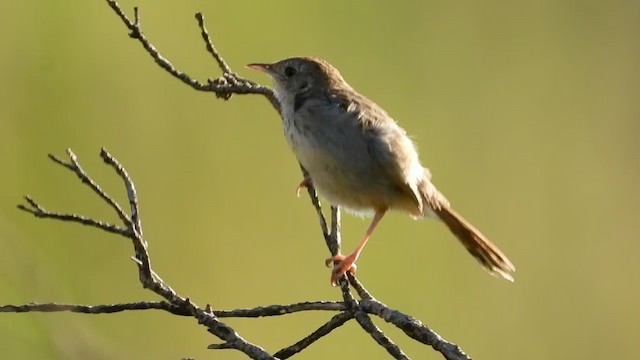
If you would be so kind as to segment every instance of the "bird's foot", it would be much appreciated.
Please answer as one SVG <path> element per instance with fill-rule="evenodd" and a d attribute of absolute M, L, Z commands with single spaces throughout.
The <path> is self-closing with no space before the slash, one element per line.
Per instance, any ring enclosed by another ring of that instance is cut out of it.
<path fill-rule="evenodd" d="M 300 182 L 296 190 L 296 196 L 298 197 L 300 196 L 300 192 L 303 188 L 307 188 L 312 185 L 311 178 L 307 176 Z"/>
<path fill-rule="evenodd" d="M 355 253 L 347 256 L 339 254 L 325 260 L 325 265 L 329 267 L 333 263 L 334 265 L 331 276 L 331 286 L 337 286 L 338 282 L 338 279 L 344 275 L 348 272 L 355 276 L 357 267 L 355 263 L 356 259 Z"/>

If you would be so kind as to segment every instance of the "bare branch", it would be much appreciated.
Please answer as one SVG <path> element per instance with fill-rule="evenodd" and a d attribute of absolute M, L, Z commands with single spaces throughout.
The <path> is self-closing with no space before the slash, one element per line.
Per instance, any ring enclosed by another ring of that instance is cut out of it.
<path fill-rule="evenodd" d="M 31 303 L 19 305 L 8 305 L 0 306 L 0 312 L 13 312 L 17 313 L 28 312 L 61 312 L 66 311 L 78 313 L 95 314 L 105 314 L 133 310 L 164 310 L 176 315 L 187 316 L 191 316 L 190 313 L 165 301 L 147 302 L 141 302 L 114 304 L 96 305 L 69 304 L 51 303 Z M 304 302 L 287 305 L 277 305 L 263 306 L 246 309 L 224 310 L 211 310 L 214 315 L 221 318 L 253 318 L 271 316 L 278 316 L 306 311 L 345 311 L 344 304 L 340 302 L 328 301 L 317 301 L 315 302 Z"/>
<path fill-rule="evenodd" d="M 135 186 L 125 168 L 104 148 L 102 147 L 100 155 L 104 162 L 112 167 L 124 182 L 128 197 L 131 211 L 131 217 L 130 224 L 138 234 L 139 238 L 143 236 L 137 194 Z M 130 221 L 127 217 L 127 223 Z"/>
<path fill-rule="evenodd" d="M 188 299 L 179 295 L 152 270 L 145 240 L 142 237 L 142 231 L 141 222 L 126 221 L 124 229 L 106 225 L 96 220 L 73 214 L 61 214 L 49 212 L 33 199 L 26 197 L 29 207 L 23 205 L 18 208 L 42 218 L 51 218 L 60 220 L 77 222 L 120 234 L 131 239 L 133 243 L 139 270 L 139 277 L 142 285 L 164 298 L 173 308 L 166 307 L 162 309 L 169 311 L 171 309 L 184 317 L 188 315 L 195 317 L 199 324 L 205 325 L 208 331 L 246 354 L 253 359 L 275 359 L 263 349 L 242 339 L 233 329 L 218 320 L 216 316 L 209 308 L 202 309 Z M 133 182 L 127 171 L 106 149 L 102 149 L 100 156 L 123 180 L 128 197 L 132 212 L 137 212 L 139 208 L 137 196 Z M 11 306 L 3 307 L 4 312 L 15 311 L 40 310 L 85 312 L 94 311 L 106 311 L 123 308 L 118 306 L 102 305 L 94 307 L 67 305 L 52 306 L 52 304 L 39 306 L 26 304 L 20 307 Z M 87 184 L 106 202 L 110 204 L 117 204 L 114 199 L 109 197 L 84 171 L 77 162 L 77 157 L 69 149 L 67 153 L 71 161 L 67 163 L 53 156 L 50 157 L 55 161 L 78 174 L 83 183 Z M 147 306 L 154 307 L 160 307 L 163 302 Z M 130 218 L 125 215 L 126 220 Z M 121 208 L 117 206 L 115 210 Z M 146 305 L 136 305 L 142 307 Z"/>
<path fill-rule="evenodd" d="M 334 256 L 340 253 L 341 245 L 341 213 L 339 208 L 335 206 L 331 206 L 331 236 L 329 241 L 327 245 L 329 249 L 332 256 Z"/>
<path fill-rule="evenodd" d="M 380 302 L 375 300 L 363 300 L 360 305 L 364 311 L 378 316 L 388 322 L 393 324 L 404 332 L 410 337 L 424 344 L 432 346 L 435 350 L 441 353 L 447 360 L 472 360 L 458 345 L 447 341 L 428 327 L 418 320 L 401 312 L 389 308 Z"/>
<path fill-rule="evenodd" d="M 134 13 L 135 21 L 130 20 L 119 6 L 117 2 L 112 0 L 107 0 L 108 5 L 111 7 L 129 30 L 129 36 L 134 39 L 138 40 L 144 48 L 159 66 L 168 72 L 173 76 L 177 78 L 193 88 L 199 90 L 206 91 L 208 86 L 197 81 L 185 74 L 177 70 L 168 60 L 161 56 L 156 48 L 147 40 L 140 27 L 140 21 L 139 12 L 137 7 L 134 8 Z"/>
<path fill-rule="evenodd" d="M 0 312 L 13 312 L 17 313 L 28 312 L 63 312 L 65 311 L 77 313 L 94 314 L 108 314 L 125 311 L 146 310 L 163 310 L 176 315 L 187 316 L 191 315 L 168 303 L 163 301 L 157 302 L 140 302 L 105 305 L 90 305 L 70 304 L 48 303 L 31 303 L 20 305 L 8 305 L 0 306 Z"/>
<path fill-rule="evenodd" d="M 112 233 L 121 235 L 126 237 L 130 236 L 128 230 L 117 226 L 110 223 L 97 220 L 76 214 L 62 213 L 52 212 L 44 208 L 29 196 L 25 196 L 24 198 L 30 206 L 23 205 L 21 204 L 17 205 L 18 209 L 30 213 L 39 218 L 45 218 L 78 223 L 84 225 L 93 227 Z"/>
<path fill-rule="evenodd" d="M 312 333 L 294 344 L 275 353 L 273 356 L 279 359 L 286 359 L 300 352 L 317 340 L 339 327 L 355 316 L 350 312 L 344 312 L 336 315 Z"/>
<path fill-rule="evenodd" d="M 322 211 L 321 205 L 313 184 L 309 184 L 307 187 L 307 192 L 311 201 L 311 203 L 315 210 L 319 220 L 320 226 L 325 242 L 330 243 L 330 234 L 325 217 Z M 303 174 L 303 178 L 307 178 L 309 175 L 307 170 L 300 164 L 300 168 Z M 339 253 L 339 248 L 337 248 L 335 254 Z M 333 255 L 333 251 L 331 250 Z"/>
<path fill-rule="evenodd" d="M 172 63 L 161 55 L 153 44 L 147 39 L 142 30 L 140 24 L 140 18 L 138 9 L 134 8 L 135 21 L 132 22 L 124 13 L 115 0 L 106 0 L 108 4 L 123 22 L 129 30 L 129 36 L 134 39 L 138 40 L 146 51 L 159 66 L 173 76 L 196 90 L 203 91 L 214 92 L 216 96 L 227 100 L 234 94 L 259 94 L 265 96 L 279 113 L 280 111 L 280 105 L 271 89 L 244 78 L 232 72 L 229 66 L 226 64 L 213 45 L 209 37 L 208 32 L 204 26 L 204 17 L 200 14 L 196 16 L 201 28 L 201 33 L 210 52 L 214 57 L 218 63 L 224 75 L 216 79 L 209 79 L 206 84 L 199 81 L 176 69 Z"/>
<path fill-rule="evenodd" d="M 357 310 L 355 313 L 355 319 L 366 332 L 370 334 L 373 339 L 380 345 L 387 350 L 388 353 L 392 355 L 396 359 L 400 359 L 405 360 L 409 359 L 399 347 L 376 326 L 365 312 L 361 310 Z"/>
<path fill-rule="evenodd" d="M 117 202 L 104 191 L 101 188 L 97 183 L 90 178 L 80 165 L 76 154 L 71 149 L 67 149 L 66 152 L 70 160 L 68 163 L 64 161 L 52 154 L 48 154 L 49 158 L 56 163 L 66 168 L 76 174 L 83 184 L 85 184 L 90 187 L 90 189 L 100 196 L 100 198 L 113 208 L 123 223 L 126 224 L 130 221 L 128 217 Z"/>
<path fill-rule="evenodd" d="M 353 274 L 349 273 L 347 273 L 348 280 L 351 285 L 356 291 L 357 292 L 359 297 L 364 300 L 372 300 L 374 299 L 372 295 L 368 292 L 364 286 Z"/>
<path fill-rule="evenodd" d="M 277 316 L 304 311 L 316 311 L 320 310 L 325 311 L 344 311 L 345 307 L 343 303 L 330 301 L 317 301 L 315 302 L 305 302 L 288 305 L 273 305 L 248 309 L 226 310 L 227 311 L 220 310 L 214 311 L 214 314 L 219 317 L 254 317 Z"/>
<path fill-rule="evenodd" d="M 225 74 L 233 74 L 232 70 L 216 49 L 212 42 L 207 29 L 204 23 L 204 17 L 202 13 L 196 13 L 195 17 L 197 18 L 198 24 L 201 29 L 201 33 L 202 37 L 205 42 L 207 50 L 218 64 L 224 75 Z"/>

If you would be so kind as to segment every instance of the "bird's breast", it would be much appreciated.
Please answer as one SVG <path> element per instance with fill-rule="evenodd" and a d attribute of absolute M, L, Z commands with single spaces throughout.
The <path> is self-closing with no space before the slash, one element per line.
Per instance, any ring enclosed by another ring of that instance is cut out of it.
<path fill-rule="evenodd" d="M 378 195 L 366 189 L 372 189 L 369 183 L 379 181 L 384 181 L 384 176 L 377 173 L 379 170 L 367 150 L 366 143 L 361 131 L 347 123 L 341 123 L 336 119 L 314 118 L 299 110 L 296 114 L 284 112 L 284 132 L 288 143 L 298 160 L 307 170 L 318 193 L 335 205 L 339 205 L 356 212 L 367 212 L 377 207 Z"/>

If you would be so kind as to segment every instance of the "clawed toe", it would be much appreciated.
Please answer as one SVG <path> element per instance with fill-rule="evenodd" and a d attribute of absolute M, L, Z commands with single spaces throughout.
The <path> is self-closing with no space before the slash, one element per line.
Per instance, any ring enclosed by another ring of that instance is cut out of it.
<path fill-rule="evenodd" d="M 307 176 L 302 180 L 296 189 L 296 196 L 299 197 L 300 195 L 300 191 L 305 188 L 307 188 L 312 185 L 311 180 L 311 178 Z"/>
<path fill-rule="evenodd" d="M 357 268 L 355 261 L 355 257 L 352 256 L 346 257 L 343 255 L 336 255 L 336 256 L 329 258 L 325 261 L 325 265 L 330 267 L 333 262 L 334 265 L 331 276 L 331 286 L 337 286 L 338 282 L 338 279 L 344 275 L 348 272 L 355 275 Z"/>

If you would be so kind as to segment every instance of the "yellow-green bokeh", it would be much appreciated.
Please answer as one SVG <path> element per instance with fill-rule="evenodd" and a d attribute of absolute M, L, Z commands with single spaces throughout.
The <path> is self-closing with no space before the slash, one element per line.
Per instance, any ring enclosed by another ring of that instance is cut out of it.
<path fill-rule="evenodd" d="M 266 84 L 267 78 L 242 67 L 249 62 L 271 61 L 293 55 L 314 55 L 330 60 L 353 86 L 379 103 L 414 136 L 425 165 L 431 168 L 436 183 L 458 209 L 501 246 L 518 268 L 514 285 L 486 275 L 440 223 L 414 222 L 398 213 L 386 218 L 359 262 L 359 277 L 381 301 L 415 316 L 478 359 L 566 359 L 633 358 L 640 338 L 640 225 L 640 42 L 640 1 L 442 1 L 404 2 L 192 1 L 158 2 L 144 0 L 120 3 L 129 14 L 140 5 L 144 32 L 176 67 L 202 80 L 220 73 L 205 51 L 193 15 L 203 11 L 215 42 L 236 72 Z M 114 214 L 70 174 L 46 159 L 48 151 L 64 156 L 64 148 L 72 147 L 88 171 L 116 198 L 125 200 L 121 182 L 97 157 L 103 145 L 122 161 L 137 183 L 154 269 L 179 292 L 197 303 L 224 309 L 311 300 L 339 299 L 339 291 L 329 286 L 329 271 L 321 264 L 328 254 L 308 200 L 293 195 L 301 174 L 282 137 L 279 119 L 268 103 L 258 96 L 237 96 L 226 103 L 207 93 L 198 93 L 169 76 L 151 61 L 103 0 L 70 2 L 7 0 L 0 8 L 0 304 L 50 301 L 92 304 L 158 299 L 140 288 L 128 241 L 80 226 L 35 219 L 14 209 L 23 194 L 30 194 L 52 209 L 77 212 L 115 221 Z M 0 314 L 0 352 L 3 358 L 36 359 L 176 359 L 181 357 L 243 359 L 239 352 L 212 353 L 205 345 L 218 341 L 191 320 L 154 312 L 94 316 L 67 314 Z M 327 312 L 268 319 L 228 320 L 241 335 L 273 352 L 296 341 L 329 319 Z M 347 358 L 385 359 L 389 356 L 352 322 L 301 353 L 303 359 Z M 413 359 L 441 359 L 438 354 L 378 321 Z M 351 251 L 367 222 L 344 215 L 344 248 Z"/>

